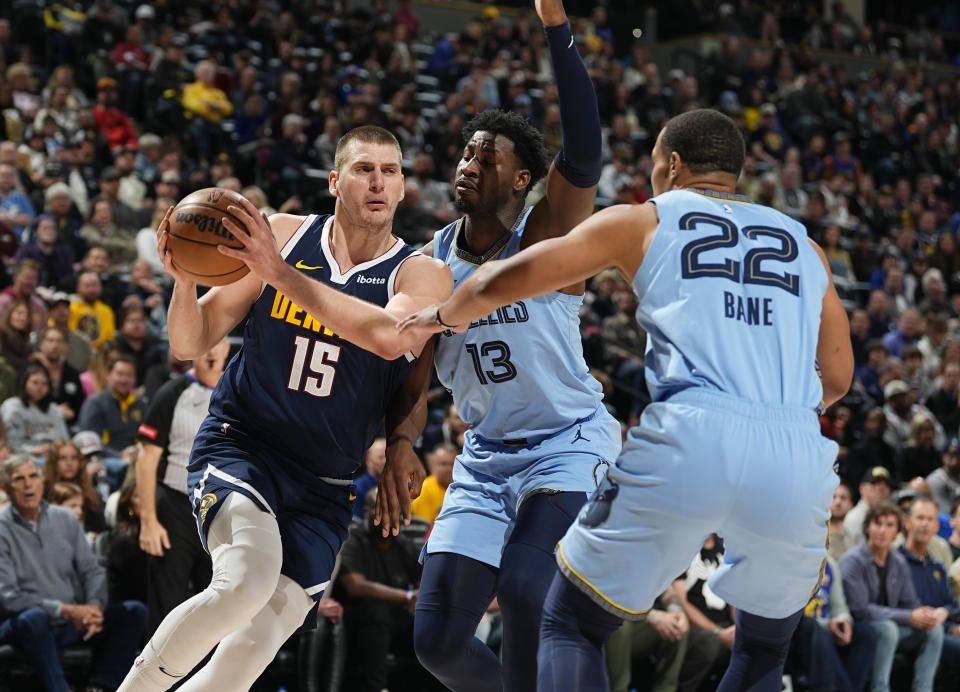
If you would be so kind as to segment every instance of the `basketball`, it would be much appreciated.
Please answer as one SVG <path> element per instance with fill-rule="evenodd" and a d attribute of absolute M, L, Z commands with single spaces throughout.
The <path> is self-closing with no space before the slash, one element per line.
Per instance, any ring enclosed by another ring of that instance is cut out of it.
<path fill-rule="evenodd" d="M 229 205 L 240 206 L 241 195 L 223 188 L 207 188 L 193 192 L 182 199 L 173 210 L 169 220 L 169 234 L 167 247 L 171 253 L 174 266 L 199 284 L 210 286 L 219 286 L 232 283 L 246 275 L 250 269 L 241 261 L 221 254 L 216 247 L 220 244 L 235 248 L 242 248 L 244 244 L 224 227 L 222 219 L 229 216 L 236 224 L 243 224 L 226 210 Z"/>

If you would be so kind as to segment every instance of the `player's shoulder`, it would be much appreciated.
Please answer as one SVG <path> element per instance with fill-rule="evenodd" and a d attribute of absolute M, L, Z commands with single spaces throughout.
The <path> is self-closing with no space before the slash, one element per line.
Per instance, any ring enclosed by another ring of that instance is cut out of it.
<path fill-rule="evenodd" d="M 415 250 L 402 264 L 397 280 L 398 288 L 402 289 L 402 285 L 410 283 L 432 283 L 449 282 L 452 287 L 453 280 L 452 273 L 446 262 Z"/>

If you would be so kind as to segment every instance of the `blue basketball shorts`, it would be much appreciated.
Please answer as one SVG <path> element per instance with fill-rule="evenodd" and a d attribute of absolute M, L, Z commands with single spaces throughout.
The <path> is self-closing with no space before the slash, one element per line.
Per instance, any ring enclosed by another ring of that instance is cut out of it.
<path fill-rule="evenodd" d="M 521 503 L 532 493 L 569 491 L 591 493 L 606 473 L 606 469 L 621 450 L 620 424 L 601 406 L 594 414 L 548 436 L 526 440 L 526 444 L 507 444 L 484 439 L 467 431 L 463 453 L 455 460 L 453 481 L 447 490 L 442 507 L 424 549 L 424 554 L 443 552 L 457 553 L 499 568 L 501 554 L 511 532 Z"/>
<path fill-rule="evenodd" d="M 353 484 L 334 485 L 321 481 L 306 484 L 302 478 L 293 479 L 288 467 L 289 463 L 252 439 L 208 416 L 201 426 L 194 443 L 189 466 L 189 492 L 201 539 L 207 550 L 207 531 L 229 493 L 240 492 L 277 520 L 283 551 L 282 573 L 300 585 L 315 600 L 319 600 L 329 583 L 336 557 L 345 538 L 352 515 Z"/>
<path fill-rule="evenodd" d="M 687 390 L 645 408 L 638 426 L 631 430 L 622 453 L 559 544 L 556 561 L 566 577 L 605 609 L 628 620 L 640 617 L 667 586 L 687 569 L 706 538 L 715 531 L 725 539 L 724 563 L 708 582 L 713 592 L 736 607 L 766 618 L 784 618 L 804 607 L 818 586 L 824 564 L 829 502 L 838 481 L 832 469 L 839 447 L 821 435 L 816 413 L 805 408 L 758 404 L 703 390 Z"/>

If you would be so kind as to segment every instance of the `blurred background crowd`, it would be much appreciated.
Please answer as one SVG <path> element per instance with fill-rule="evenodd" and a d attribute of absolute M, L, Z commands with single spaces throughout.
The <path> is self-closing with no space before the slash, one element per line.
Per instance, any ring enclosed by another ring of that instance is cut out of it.
<path fill-rule="evenodd" d="M 542 129 L 552 155 L 561 147 L 559 109 L 543 35 L 533 10 L 522 3 L 450 5 L 406 0 L 341 0 L 81 1 L 8 0 L 0 10 L 0 454 L 25 453 L 39 462 L 49 502 L 74 507 L 95 555 L 107 570 L 110 602 L 147 601 L 142 577 L 148 557 L 138 548 L 139 504 L 132 470 L 139 430 L 158 388 L 190 367 L 167 353 L 164 312 L 171 290 L 156 253 L 154 228 L 167 209 L 189 191 L 213 185 L 235 189 L 267 212 L 330 212 L 334 206 L 326 185 L 338 136 L 358 125 L 378 124 L 394 132 L 403 147 L 406 194 L 395 219 L 395 233 L 416 246 L 454 218 L 450 181 L 461 150 L 461 129 L 472 115 L 492 107 L 518 111 Z M 891 507 L 918 584 L 903 609 L 944 608 L 937 657 L 924 639 L 915 654 L 891 656 L 893 687 L 909 685 L 911 670 L 932 664 L 940 687 L 948 690 L 960 619 L 960 439 L 960 12 L 953 3 L 851 3 L 690 0 L 653 4 L 567 2 L 577 42 L 595 84 L 604 131 L 598 206 L 642 203 L 650 197 L 651 147 L 664 120 L 687 109 L 714 106 L 740 125 L 748 151 L 739 191 L 798 219 L 824 248 L 850 319 L 857 369 L 851 393 L 821 416 L 823 433 L 839 442 L 838 474 L 843 482 L 832 507 L 830 583 L 858 580 L 849 554 Z M 343 576 L 323 610 L 328 629 L 292 653 L 300 678 L 269 673 L 293 688 L 362 690 L 390 672 L 390 689 L 428 689 L 409 648 L 411 615 L 418 578 L 416 553 L 442 502 L 465 426 L 444 389 L 436 387 L 420 449 L 430 474 L 414 525 L 396 545 L 377 542 L 365 520 L 364 501 L 383 465 L 383 442 L 374 443 L 358 486 L 357 524 L 343 553 Z M 692 692 L 715 685 L 733 636 L 731 609 L 704 586 L 722 556 L 722 537 L 715 537 L 642 624 L 626 626 L 607 650 L 612 688 Z M 643 376 L 645 336 L 635 321 L 636 295 L 613 271 L 593 278 L 581 314 L 585 355 L 623 427 L 634 424 L 649 399 Z M 848 689 L 809 673 L 833 645 L 855 690 L 859 666 L 872 670 L 871 689 L 883 689 L 873 657 L 836 633 L 838 619 L 877 620 L 875 610 L 841 606 L 821 589 L 788 669 L 795 687 Z M 407 592 L 406 603 L 381 612 L 351 574 Z M 912 536 L 926 497 L 933 498 L 938 539 Z M 16 611 L 7 584 L 0 583 L 0 620 Z M 934 598 L 921 580 L 937 566 L 944 587 Z M 481 635 L 498 647 L 495 603 Z M 935 627 L 899 614 L 901 627 L 923 633 Z M 668 619 L 687 622 L 681 640 L 666 636 Z M 26 672 L 0 684 L 37 684 Z M 0 565 L 0 582 L 15 572 Z"/>

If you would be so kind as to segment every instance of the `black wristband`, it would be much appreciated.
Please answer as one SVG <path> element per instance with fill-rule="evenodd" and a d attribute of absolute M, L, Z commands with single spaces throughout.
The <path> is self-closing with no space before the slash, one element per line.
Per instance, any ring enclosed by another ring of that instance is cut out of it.
<path fill-rule="evenodd" d="M 451 325 L 445 324 L 442 320 L 440 316 L 440 309 L 438 305 L 435 317 L 435 321 L 442 327 L 449 330 L 452 330 L 456 328 L 456 325 Z"/>

